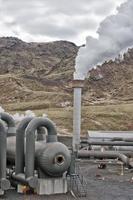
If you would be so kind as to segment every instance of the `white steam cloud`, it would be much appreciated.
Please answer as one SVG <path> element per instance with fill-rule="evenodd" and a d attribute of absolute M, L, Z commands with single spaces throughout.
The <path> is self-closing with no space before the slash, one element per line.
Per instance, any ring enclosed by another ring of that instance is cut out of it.
<path fill-rule="evenodd" d="M 109 16 L 104 20 L 102 22 L 97 30 L 98 38 L 96 38 L 89 36 L 87 37 L 85 46 L 80 48 L 76 59 L 75 71 L 74 75 L 74 79 L 84 79 L 87 75 L 90 70 L 97 65 L 99 65 L 111 59 L 114 60 L 119 54 L 123 54 L 128 48 L 133 46 L 133 0 L 128 0 L 127 2 L 122 4 L 118 9 L 117 7 L 117 13 L 118 14 Z"/>
<path fill-rule="evenodd" d="M 26 117 L 35 117 L 36 116 L 35 113 L 30 110 L 27 110 L 27 112 L 26 110 L 24 114 L 16 113 L 11 116 L 14 118 L 14 119 L 16 123 L 17 123 L 21 121 Z"/>
<path fill-rule="evenodd" d="M 28 110 L 23 113 L 25 114 L 21 114 L 17 112 L 17 113 L 11 115 L 10 113 L 11 117 L 12 116 L 16 123 L 16 124 L 22 121 L 24 118 L 29 117 L 36 117 L 36 115 L 33 111 L 29 110 Z M 5 112 L 5 111 L 0 105 L 0 113 Z M 48 117 L 47 114 L 43 113 L 42 116 L 43 117 Z"/>
<path fill-rule="evenodd" d="M 4 112 L 4 110 L 0 105 L 0 113 Z"/>

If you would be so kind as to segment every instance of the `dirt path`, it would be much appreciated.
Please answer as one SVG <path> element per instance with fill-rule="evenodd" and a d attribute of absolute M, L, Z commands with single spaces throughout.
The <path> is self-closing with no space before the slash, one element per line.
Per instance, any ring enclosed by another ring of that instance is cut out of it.
<path fill-rule="evenodd" d="M 8 191 L 4 197 L 0 198 L 0 199 L 15 200 L 42 200 L 40 199 L 49 200 L 70 200 L 74 199 L 91 200 L 133 200 L 133 184 L 131 181 L 131 177 L 133 176 L 133 172 L 132 174 L 131 171 L 125 169 L 124 175 L 122 177 L 120 174 L 120 166 L 116 166 L 108 165 L 106 169 L 102 170 L 98 169 L 96 164 L 81 162 L 80 165 L 81 172 L 83 173 L 84 177 L 87 182 L 87 197 L 75 198 L 70 194 L 62 195 L 45 196 L 29 195 L 23 195 L 17 194 L 15 190 Z"/>

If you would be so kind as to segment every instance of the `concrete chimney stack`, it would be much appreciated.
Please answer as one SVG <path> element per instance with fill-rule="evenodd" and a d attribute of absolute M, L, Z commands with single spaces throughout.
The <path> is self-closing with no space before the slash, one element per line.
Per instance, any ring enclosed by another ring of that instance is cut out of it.
<path fill-rule="evenodd" d="M 73 147 L 73 151 L 76 152 L 79 148 L 80 140 L 81 124 L 81 95 L 84 82 L 83 80 L 73 80 L 72 84 L 74 89 L 74 95 L 73 110 L 73 145 L 72 143 Z"/>

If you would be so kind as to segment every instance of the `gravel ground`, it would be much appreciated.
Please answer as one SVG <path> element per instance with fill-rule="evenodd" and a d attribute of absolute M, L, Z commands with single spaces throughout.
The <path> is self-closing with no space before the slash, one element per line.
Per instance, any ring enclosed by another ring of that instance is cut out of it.
<path fill-rule="evenodd" d="M 121 169 L 120 165 L 107 165 L 107 169 L 98 169 L 97 164 L 94 164 L 82 161 L 80 164 L 80 168 L 83 175 L 87 183 L 87 196 L 85 197 L 75 197 L 70 194 L 62 195 L 43 196 L 31 195 L 23 195 L 17 194 L 15 190 L 11 190 L 6 192 L 5 196 L 1 197 L 0 198 L 0 199 L 15 200 L 39 200 L 43 199 L 48 200 L 70 200 L 74 199 L 91 200 L 133 200 L 133 184 L 131 180 L 133 173 L 129 170 L 125 169 L 124 172 L 124 176 L 120 175 L 120 169 Z"/>

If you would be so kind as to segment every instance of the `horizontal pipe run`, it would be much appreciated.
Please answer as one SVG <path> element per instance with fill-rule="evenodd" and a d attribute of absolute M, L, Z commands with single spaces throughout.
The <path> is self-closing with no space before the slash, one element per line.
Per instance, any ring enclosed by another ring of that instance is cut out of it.
<path fill-rule="evenodd" d="M 93 145 L 106 146 L 133 146 L 133 142 L 124 142 L 116 141 L 118 142 L 114 141 L 116 142 L 108 141 L 81 141 L 81 144 Z"/>
<path fill-rule="evenodd" d="M 118 158 L 119 159 L 125 164 L 128 166 L 132 166 L 133 168 L 133 164 L 131 163 L 130 162 L 129 158 L 125 155 L 118 152 L 112 151 L 106 151 L 102 152 L 98 151 L 93 151 L 82 150 L 78 151 L 78 158 L 86 159 L 89 158 L 93 158 L 91 157 L 100 159 L 104 158 L 105 159 L 114 159 Z"/>

